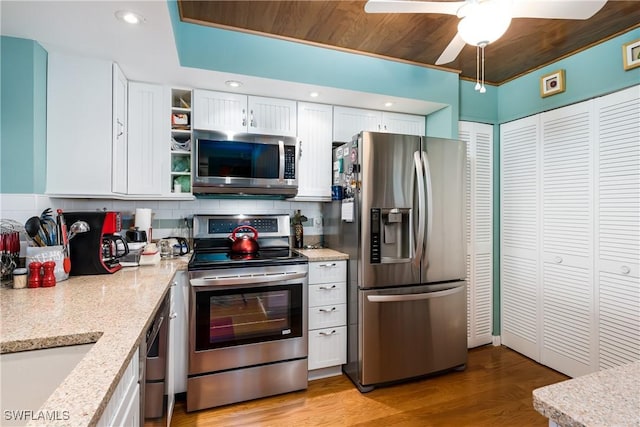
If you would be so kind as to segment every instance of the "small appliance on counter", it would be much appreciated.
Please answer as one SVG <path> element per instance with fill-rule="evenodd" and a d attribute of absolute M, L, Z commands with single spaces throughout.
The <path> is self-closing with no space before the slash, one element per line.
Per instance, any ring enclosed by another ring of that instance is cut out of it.
<path fill-rule="evenodd" d="M 71 267 L 70 275 L 82 275 L 105 274 L 113 273 L 121 269 L 120 259 L 129 253 L 129 248 L 125 239 L 115 233 L 121 231 L 120 212 L 90 211 L 84 212 L 64 212 L 65 223 L 71 224 L 77 221 L 86 221 L 90 228 L 87 232 L 77 235 L 69 244 Z"/>

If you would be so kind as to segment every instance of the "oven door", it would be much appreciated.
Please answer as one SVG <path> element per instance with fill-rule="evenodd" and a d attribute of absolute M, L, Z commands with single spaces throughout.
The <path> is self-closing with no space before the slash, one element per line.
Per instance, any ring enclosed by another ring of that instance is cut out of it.
<path fill-rule="evenodd" d="M 198 277 L 191 278 L 190 313 L 190 336 L 189 375 L 200 374 L 287 360 L 307 357 L 307 317 L 306 313 L 307 299 L 307 265 L 282 267 L 282 272 L 273 267 L 236 269 L 235 274 L 226 269 L 213 272 L 198 272 Z"/>

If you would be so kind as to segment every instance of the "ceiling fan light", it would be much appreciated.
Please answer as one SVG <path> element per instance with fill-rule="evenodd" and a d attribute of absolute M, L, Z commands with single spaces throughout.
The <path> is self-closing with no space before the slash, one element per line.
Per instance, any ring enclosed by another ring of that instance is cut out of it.
<path fill-rule="evenodd" d="M 468 44 L 475 46 L 481 46 L 489 44 L 500 38 L 506 31 L 510 25 L 511 21 L 511 14 L 509 8 L 500 7 L 500 3 L 488 2 L 484 2 L 479 4 L 469 13 L 460 20 L 458 24 L 458 32 L 461 38 Z"/>

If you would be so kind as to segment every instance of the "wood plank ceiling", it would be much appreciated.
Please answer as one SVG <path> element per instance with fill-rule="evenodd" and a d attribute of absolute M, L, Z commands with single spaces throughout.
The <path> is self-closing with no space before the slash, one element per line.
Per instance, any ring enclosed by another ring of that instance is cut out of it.
<path fill-rule="evenodd" d="M 433 65 L 457 31 L 458 18 L 449 15 L 433 14 L 370 14 L 363 12 L 366 1 L 328 0 L 268 1 L 244 0 L 203 1 L 193 0 L 178 0 L 180 14 L 183 21 L 276 37 L 400 60 L 423 65 Z M 514 18 L 505 35 L 486 48 L 486 82 L 494 84 L 501 84 L 523 74 L 640 25 L 640 2 L 636 0 L 628 1 L 610 0 L 599 12 L 587 21 Z M 461 78 L 476 80 L 476 49 L 468 44 L 455 61 L 444 67 L 461 71 Z"/>

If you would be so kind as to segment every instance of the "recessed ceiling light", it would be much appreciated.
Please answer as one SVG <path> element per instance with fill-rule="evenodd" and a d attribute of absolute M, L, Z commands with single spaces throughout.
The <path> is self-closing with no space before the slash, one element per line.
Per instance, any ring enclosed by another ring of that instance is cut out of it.
<path fill-rule="evenodd" d="M 386 107 L 390 107 L 394 105 L 393 102 L 385 102 L 384 106 Z"/>
<path fill-rule="evenodd" d="M 319 96 L 319 93 L 314 91 L 315 92 L 311 92 L 309 95 L 310 97 L 315 98 Z"/>
<path fill-rule="evenodd" d="M 242 84 L 242 83 L 238 81 L 233 80 L 229 80 L 225 82 L 226 85 L 230 87 L 237 88 L 243 85 Z"/>
<path fill-rule="evenodd" d="M 132 24 L 136 24 L 143 23 L 146 21 L 143 16 L 133 12 L 124 10 L 120 10 L 115 13 L 116 18 L 127 23 Z"/>

